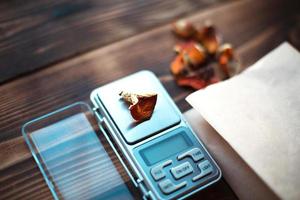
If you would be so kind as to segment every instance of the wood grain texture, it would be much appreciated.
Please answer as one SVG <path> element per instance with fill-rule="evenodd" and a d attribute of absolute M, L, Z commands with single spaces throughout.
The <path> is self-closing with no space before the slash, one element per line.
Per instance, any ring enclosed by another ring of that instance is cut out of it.
<path fill-rule="evenodd" d="M 19 79 L 0 86 L 0 141 L 4 141 L 21 135 L 20 130 L 21 125 L 27 121 L 55 109 L 80 100 L 88 101 L 90 92 L 94 89 L 106 83 L 139 70 L 146 69 L 152 70 L 156 75 L 160 77 L 164 85 L 181 109 L 183 111 L 187 109 L 187 103 L 184 102 L 184 97 L 192 91 L 177 87 L 169 72 L 169 63 L 173 59 L 174 55 L 171 49 L 176 41 L 170 30 L 170 26 L 166 25 L 93 51 L 25 77 Z M 239 55 L 239 49 L 242 49 L 240 57 L 243 67 L 250 64 L 287 38 L 289 28 L 292 27 L 293 19 L 292 12 L 285 9 L 290 9 L 283 1 L 272 1 L 272 8 L 268 1 L 258 1 L 255 3 L 246 1 L 232 3 L 222 6 L 204 11 L 189 18 L 200 26 L 206 19 L 210 19 L 224 35 L 224 40 L 233 43 Z M 265 37 L 258 42 L 257 38 Z M 253 16 L 254 10 L 257 14 Z"/>
<path fill-rule="evenodd" d="M 4 81 L 26 72 L 46 66 L 71 56 L 77 55 L 84 52 L 139 33 L 170 21 L 215 4 L 221 0 L 205 1 L 201 0 L 173 1 L 163 1 L 159 0 L 145 1 L 133 0 L 135 1 L 124 1 L 116 0 L 110 1 L 82 0 L 70 1 L 66 0 L 58 1 L 29 1 L 16 0 L 12 1 L 1 1 L 0 6 L 0 82 Z"/>
<path fill-rule="evenodd" d="M 25 122 L 61 107 L 77 101 L 88 101 L 90 92 L 95 88 L 109 82 L 142 69 L 148 69 L 154 71 L 182 111 L 188 110 L 189 106 L 183 99 L 193 91 L 177 87 L 169 71 L 169 64 L 174 55 L 171 49 L 176 41 L 175 37 L 171 34 L 169 25 L 164 25 L 157 28 L 98 49 L 19 78 L 0 86 L 0 183 L 0 199 L 52 199 L 51 195 L 28 149 L 21 136 L 20 128 Z M 199 12 L 188 18 L 199 25 L 208 19 L 215 23 L 220 32 L 224 35 L 224 40 L 233 43 L 243 67 L 247 67 L 279 44 L 284 40 L 295 41 L 290 36 L 290 31 L 300 20 L 294 15 L 298 10 L 291 0 L 287 3 L 282 1 L 249 1 L 233 2 Z M 193 199 L 232 199 L 236 198 L 224 180 L 214 186 L 196 195 Z"/>

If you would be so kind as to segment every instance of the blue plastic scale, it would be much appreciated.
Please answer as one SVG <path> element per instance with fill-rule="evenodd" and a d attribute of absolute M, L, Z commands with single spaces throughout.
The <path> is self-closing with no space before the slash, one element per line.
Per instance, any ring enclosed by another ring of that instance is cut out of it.
<path fill-rule="evenodd" d="M 184 199 L 218 181 L 221 177 L 221 171 L 200 140 L 192 130 L 156 76 L 151 71 L 141 71 L 131 75 L 95 89 L 91 94 L 93 110 L 85 103 L 79 102 L 53 112 L 32 121 L 23 126 L 23 134 L 42 173 L 55 199 L 132 199 L 136 198 L 151 199 Z M 128 106 L 119 95 L 120 91 L 129 91 L 136 92 L 154 92 L 158 94 L 157 101 L 152 117 L 146 121 L 138 123 L 133 120 L 128 110 Z M 125 183 L 123 170 L 130 178 L 132 183 Z M 124 168 L 119 169 L 113 161 L 118 159 Z M 135 187 L 140 192 L 133 192 Z M 113 156 L 108 152 L 114 152 Z"/>

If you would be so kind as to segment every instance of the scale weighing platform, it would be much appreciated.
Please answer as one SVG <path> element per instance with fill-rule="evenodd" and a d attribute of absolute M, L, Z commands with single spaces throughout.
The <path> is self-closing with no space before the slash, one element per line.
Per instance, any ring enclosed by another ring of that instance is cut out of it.
<path fill-rule="evenodd" d="M 92 110 L 87 103 L 79 102 L 29 122 L 23 126 L 23 134 L 42 173 L 55 199 L 114 199 L 114 195 L 119 195 L 115 199 L 141 198 L 146 199 L 183 199 L 218 181 L 221 177 L 221 171 L 202 143 L 192 130 L 158 79 L 151 71 L 141 71 L 98 88 L 91 92 Z M 119 93 L 124 90 L 138 92 L 154 92 L 158 94 L 157 101 L 152 117 L 146 121 L 138 123 L 133 120 L 128 109 L 128 105 L 120 98 Z M 69 182 L 77 184 L 88 181 L 88 186 L 81 192 L 78 186 L 74 186 Z M 117 180 L 114 184 L 108 183 L 110 176 Z M 60 166 L 69 168 L 64 174 Z M 126 182 L 126 177 L 130 177 L 131 183 Z M 136 188 L 141 192 L 131 192 Z M 60 161 L 64 164 L 59 165 Z M 117 160 L 119 164 L 115 164 Z"/>

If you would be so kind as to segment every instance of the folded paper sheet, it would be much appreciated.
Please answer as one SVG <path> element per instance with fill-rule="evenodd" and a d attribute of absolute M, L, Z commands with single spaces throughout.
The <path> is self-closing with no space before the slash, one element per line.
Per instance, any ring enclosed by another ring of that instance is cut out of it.
<path fill-rule="evenodd" d="M 207 121 L 203 118 L 199 112 L 194 109 L 190 109 L 190 110 L 184 113 L 186 119 L 189 123 L 194 131 L 201 139 L 210 153 L 217 162 L 220 167 L 222 171 L 222 175 L 233 190 L 237 197 L 241 200 L 280 200 L 275 194 L 258 176 L 232 148 L 216 131 L 214 128 L 209 125 Z"/>
<path fill-rule="evenodd" d="M 278 196 L 283 199 L 300 199 L 300 87 L 300 53 L 287 43 L 284 43 L 264 57 L 251 67 L 246 70 L 241 74 L 227 81 L 207 87 L 207 88 L 196 92 L 187 97 L 187 101 L 204 117 L 231 146 L 239 155 Z"/>

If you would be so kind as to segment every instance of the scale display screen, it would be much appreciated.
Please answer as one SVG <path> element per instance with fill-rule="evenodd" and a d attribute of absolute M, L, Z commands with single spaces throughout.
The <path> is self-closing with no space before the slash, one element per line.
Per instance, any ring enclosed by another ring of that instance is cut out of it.
<path fill-rule="evenodd" d="M 141 151 L 140 153 L 143 158 L 148 166 L 150 166 L 156 163 L 182 151 L 190 147 L 191 143 L 184 133 L 185 132 L 181 132 L 181 133 L 175 135 L 155 144 L 142 150 Z"/>

